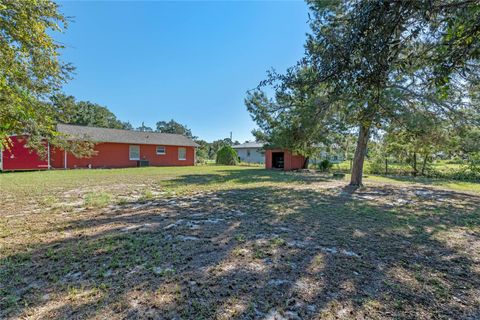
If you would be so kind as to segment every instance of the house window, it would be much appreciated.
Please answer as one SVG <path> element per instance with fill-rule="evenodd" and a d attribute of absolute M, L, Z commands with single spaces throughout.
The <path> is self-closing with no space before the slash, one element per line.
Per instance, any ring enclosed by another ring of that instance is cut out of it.
<path fill-rule="evenodd" d="M 132 160 L 140 160 L 140 146 L 136 145 L 130 145 L 129 148 L 129 159 Z"/>
<path fill-rule="evenodd" d="M 178 151 L 178 159 L 181 160 L 186 160 L 186 148 L 179 148 Z"/>
<path fill-rule="evenodd" d="M 250 155 L 250 150 L 247 150 L 247 157 L 250 157 L 251 153 Z"/>
<path fill-rule="evenodd" d="M 163 146 L 157 146 L 156 149 L 156 154 L 159 155 L 165 155 L 166 153 L 166 148 Z"/>

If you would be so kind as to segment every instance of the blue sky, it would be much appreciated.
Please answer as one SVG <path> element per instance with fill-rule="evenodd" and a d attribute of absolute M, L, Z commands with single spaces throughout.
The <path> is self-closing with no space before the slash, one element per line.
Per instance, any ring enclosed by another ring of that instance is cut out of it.
<path fill-rule="evenodd" d="M 64 91 L 80 100 L 89 100 L 106 106 L 122 120 L 138 126 L 143 122 L 154 128 L 156 121 L 173 119 L 188 126 L 199 137 L 208 141 L 228 137 L 231 130 L 236 141 L 252 140 L 251 131 L 255 125 L 245 107 L 244 100 L 246 91 L 255 87 L 265 78 L 267 69 L 274 68 L 282 72 L 303 56 L 308 14 L 305 2 L 215 2 L 60 2 L 62 12 L 73 20 L 64 34 L 55 34 L 55 38 L 67 47 L 62 53 L 62 60 L 73 63 L 76 68 L 74 79 L 65 86 Z"/>

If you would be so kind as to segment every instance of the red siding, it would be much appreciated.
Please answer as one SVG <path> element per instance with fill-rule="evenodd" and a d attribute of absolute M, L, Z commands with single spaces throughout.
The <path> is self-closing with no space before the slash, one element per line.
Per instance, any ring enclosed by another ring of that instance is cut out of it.
<path fill-rule="evenodd" d="M 284 154 L 284 170 L 287 171 L 299 169 L 302 169 L 304 164 L 305 159 L 306 158 L 300 155 L 295 155 L 290 152 L 290 151 L 283 149 L 270 149 L 265 151 L 265 168 L 268 169 L 272 169 L 272 153 L 275 152 L 283 152 Z"/>
<path fill-rule="evenodd" d="M 21 136 L 14 136 L 10 137 L 12 143 L 8 149 L 2 152 L 2 156 L 3 170 L 7 171 L 12 170 L 31 170 L 48 169 L 48 160 L 40 157 L 37 152 L 26 147 L 26 141 L 25 137 Z"/>
<path fill-rule="evenodd" d="M 265 150 L 265 168 L 268 169 L 272 169 L 272 154 L 273 150 Z"/>
<path fill-rule="evenodd" d="M 67 168 L 71 169 L 76 168 L 88 168 L 90 164 L 92 168 L 114 168 L 133 167 L 137 166 L 137 160 L 129 160 L 129 148 L 130 144 L 114 143 L 101 143 L 94 146 L 97 154 L 89 158 L 77 158 L 71 154 L 67 154 Z M 156 145 L 140 145 L 140 160 L 148 160 L 151 166 L 193 166 L 195 163 L 195 147 L 171 146 L 165 146 L 166 155 L 156 155 Z M 3 152 L 3 170 L 31 170 L 46 169 L 48 166 L 48 159 L 42 160 L 35 151 L 31 151 L 25 147 L 25 140 L 12 137 L 13 144 L 11 150 Z M 65 152 L 58 148 L 52 148 L 51 153 L 51 168 L 65 168 Z M 186 160 L 179 160 L 178 157 L 179 148 L 186 148 Z"/>
<path fill-rule="evenodd" d="M 67 168 L 88 168 L 90 164 L 92 168 L 116 168 L 133 167 L 137 166 L 137 160 L 129 160 L 129 148 L 130 144 L 114 143 L 100 143 L 95 146 L 95 150 L 97 154 L 89 158 L 77 158 L 71 154 L 67 154 Z M 186 160 L 178 160 L 178 150 L 182 146 L 165 146 L 166 155 L 156 155 L 156 145 L 140 145 L 140 160 L 148 160 L 151 166 L 190 166 L 194 165 L 195 155 L 195 151 L 194 147 L 186 147 Z M 51 165 L 55 168 L 64 168 L 64 151 L 57 149 L 52 152 L 52 160 Z"/>
<path fill-rule="evenodd" d="M 289 169 L 287 170 L 291 170 L 302 169 L 304 165 L 305 159 L 306 158 L 300 155 L 295 155 L 289 152 Z"/>

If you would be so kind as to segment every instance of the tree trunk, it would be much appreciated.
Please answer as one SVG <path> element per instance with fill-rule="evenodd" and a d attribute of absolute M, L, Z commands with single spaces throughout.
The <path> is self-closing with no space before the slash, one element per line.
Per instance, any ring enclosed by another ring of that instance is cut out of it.
<path fill-rule="evenodd" d="M 385 175 L 388 175 L 388 159 L 389 158 L 385 157 Z"/>
<path fill-rule="evenodd" d="M 425 154 L 422 165 L 421 174 L 423 177 L 425 174 L 426 165 L 428 158 L 428 154 Z"/>
<path fill-rule="evenodd" d="M 363 185 L 362 184 L 363 167 L 366 154 L 367 145 L 369 138 L 370 125 L 366 125 L 362 124 L 359 129 L 357 144 L 353 160 L 353 165 L 352 165 L 350 186 L 358 187 Z"/>
<path fill-rule="evenodd" d="M 418 153 L 414 152 L 413 157 L 413 176 L 416 177 L 418 172 L 417 167 L 417 154 Z"/>
<path fill-rule="evenodd" d="M 348 158 L 348 156 L 349 142 L 348 138 L 347 138 L 345 150 L 344 155 L 344 160 L 347 160 Z"/>
<path fill-rule="evenodd" d="M 303 168 L 304 169 L 308 169 L 309 159 L 309 157 L 306 157 L 304 161 Z"/>

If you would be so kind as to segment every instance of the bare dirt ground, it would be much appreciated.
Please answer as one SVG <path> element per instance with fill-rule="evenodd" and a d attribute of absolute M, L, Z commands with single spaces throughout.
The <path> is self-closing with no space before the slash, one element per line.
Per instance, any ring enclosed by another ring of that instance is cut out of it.
<path fill-rule="evenodd" d="M 221 176 L 196 174 L 170 177 L 163 183 L 119 183 L 106 187 L 100 184 L 68 189 L 57 188 L 52 199 L 42 195 L 20 203 L 14 194 L 7 193 L 0 206 L 0 318 L 59 319 L 348 319 L 480 319 L 480 197 L 473 193 L 463 193 L 420 185 L 372 183 L 352 194 L 344 189 L 345 181 L 331 180 L 319 175 L 283 174 L 249 169 Z M 189 184 L 189 190 L 174 190 Z"/>

